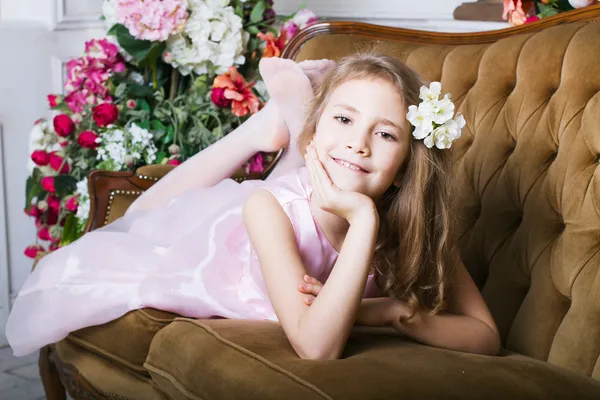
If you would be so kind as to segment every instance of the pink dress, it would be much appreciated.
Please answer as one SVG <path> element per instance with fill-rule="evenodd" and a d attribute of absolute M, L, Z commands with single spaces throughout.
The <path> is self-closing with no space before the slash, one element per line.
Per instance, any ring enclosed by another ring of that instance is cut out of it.
<path fill-rule="evenodd" d="M 132 212 L 106 226 L 89 233 L 70 245 L 59 249 L 41 260 L 21 289 L 9 317 L 6 330 L 7 338 L 16 356 L 30 354 L 45 345 L 59 341 L 73 331 L 89 326 L 102 324 L 120 317 L 132 310 L 148 307 L 169 311 L 193 318 L 223 317 L 228 318 L 277 320 L 266 290 L 257 256 L 248 237 L 242 217 L 242 207 L 246 199 L 259 187 L 267 188 L 276 197 L 292 223 L 301 256 L 308 274 L 326 282 L 338 254 L 319 228 L 309 208 L 310 189 L 307 168 L 302 168 L 270 181 L 245 181 L 240 183 L 227 179 L 212 187 L 192 189 L 151 211 Z M 364 293 L 365 297 L 381 296 L 371 275 Z"/>

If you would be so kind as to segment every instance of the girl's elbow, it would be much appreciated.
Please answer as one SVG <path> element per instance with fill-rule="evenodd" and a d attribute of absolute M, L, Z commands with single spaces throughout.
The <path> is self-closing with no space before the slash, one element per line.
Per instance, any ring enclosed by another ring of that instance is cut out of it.
<path fill-rule="evenodd" d="M 297 354 L 301 359 L 308 360 L 319 360 L 317 361 L 336 360 L 341 357 L 341 352 L 334 349 L 329 349 L 322 346 L 318 344 L 312 343 L 300 343 L 296 342 L 291 344 Z"/>

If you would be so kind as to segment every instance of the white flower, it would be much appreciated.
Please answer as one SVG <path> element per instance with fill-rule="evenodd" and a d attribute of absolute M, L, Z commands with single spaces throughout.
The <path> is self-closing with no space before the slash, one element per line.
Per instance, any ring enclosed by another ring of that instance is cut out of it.
<path fill-rule="evenodd" d="M 569 4 L 573 7 L 575 8 L 579 8 L 586 7 L 594 3 L 594 0 L 568 0 Z"/>
<path fill-rule="evenodd" d="M 447 93 L 443 99 L 432 102 L 433 112 L 433 119 L 436 124 L 443 124 L 447 121 L 453 117 L 455 107 L 451 100 L 449 95 Z"/>
<path fill-rule="evenodd" d="M 90 200 L 88 190 L 88 186 L 87 177 L 81 181 L 77 182 L 76 186 L 76 190 L 78 206 L 76 214 L 76 218 L 80 220 L 84 225 L 84 221 L 88 219 L 90 208 Z"/>
<path fill-rule="evenodd" d="M 104 18 L 106 29 L 109 29 L 118 22 L 117 19 L 117 6 L 118 0 L 105 0 L 102 5 L 102 14 Z"/>
<path fill-rule="evenodd" d="M 175 35 L 171 35 L 167 41 L 167 46 L 163 56 L 164 61 L 176 68 L 184 75 L 188 75 L 192 71 L 198 74 L 214 73 L 221 74 L 226 72 L 229 67 L 235 64 L 242 65 L 245 61 L 244 55 L 249 35 L 243 28 L 242 19 L 236 15 L 232 7 L 228 5 L 230 0 L 189 0 L 189 7 L 190 15 L 182 31 Z"/>
<path fill-rule="evenodd" d="M 433 119 L 429 110 L 425 108 L 417 107 L 418 106 L 411 105 L 408 112 L 407 117 L 409 121 L 415 128 L 413 132 L 413 136 L 417 139 L 423 139 L 432 132 L 434 128 L 433 123 Z"/>
<path fill-rule="evenodd" d="M 426 102 L 437 101 L 441 92 L 441 82 L 431 82 L 429 88 L 423 85 L 420 89 L 420 99 Z"/>
<path fill-rule="evenodd" d="M 461 129 L 456 120 L 450 119 L 441 126 L 435 129 L 432 134 L 425 138 L 424 143 L 429 149 L 435 145 L 438 149 L 446 149 L 450 148 L 453 142 L 458 139 L 461 135 Z"/>

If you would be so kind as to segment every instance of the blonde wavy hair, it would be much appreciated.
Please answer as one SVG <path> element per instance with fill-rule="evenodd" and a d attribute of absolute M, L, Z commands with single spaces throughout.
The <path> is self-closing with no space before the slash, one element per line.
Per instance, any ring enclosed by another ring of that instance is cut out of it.
<path fill-rule="evenodd" d="M 413 139 L 411 134 L 410 148 L 406 159 L 398 174 L 399 186 L 391 186 L 377 203 L 380 216 L 380 227 L 372 265 L 377 273 L 376 282 L 382 291 L 391 297 L 408 302 L 411 311 L 405 320 L 413 317 L 417 310 L 424 309 L 434 314 L 446 309 L 453 282 L 455 268 L 459 259 L 456 241 L 455 224 L 451 215 L 452 183 L 450 176 L 451 161 L 449 151 L 426 147 L 422 140 Z M 342 84 L 351 80 L 374 79 L 383 79 L 396 87 L 406 106 L 420 104 L 420 87 L 426 83 L 418 73 L 404 63 L 392 57 L 380 54 L 372 50 L 355 54 L 339 60 L 316 91 L 316 96 L 308 111 L 305 125 L 296 143 L 302 155 L 315 133 L 318 122 L 334 90 Z"/>

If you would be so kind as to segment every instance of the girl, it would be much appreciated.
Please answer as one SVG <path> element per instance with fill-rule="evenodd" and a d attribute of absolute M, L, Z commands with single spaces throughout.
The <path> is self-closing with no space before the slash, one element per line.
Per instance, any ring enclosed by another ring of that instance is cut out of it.
<path fill-rule="evenodd" d="M 7 325 L 7 336 L 16 356 L 27 354 L 46 344 L 60 340 L 70 332 L 91 325 L 102 324 L 140 307 L 153 307 L 197 318 L 218 317 L 278 320 L 299 357 L 311 359 L 339 359 L 353 324 L 391 327 L 423 343 L 446 348 L 494 355 L 499 349 L 499 334 L 482 298 L 456 254 L 449 210 L 447 151 L 429 147 L 433 136 L 423 137 L 422 124 L 412 132 L 406 116 L 409 106 L 418 105 L 422 79 L 405 65 L 385 56 L 371 54 L 348 57 L 335 66 L 324 60 L 299 65 L 289 60 L 263 59 L 260 68 L 272 101 L 235 131 L 175 169 L 135 201 L 122 218 L 43 258 L 19 293 Z M 274 151 L 291 144 L 268 180 L 237 183 L 227 178 L 256 151 Z M 408 116 L 414 121 L 428 119 L 427 106 L 418 112 L 412 106 Z M 436 138 L 438 147 L 449 146 L 450 142 Z M 302 110 L 311 105 L 306 121 Z M 315 97 L 309 78 L 318 89 Z M 57 312 L 64 316 L 56 323 Z"/>

